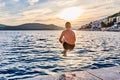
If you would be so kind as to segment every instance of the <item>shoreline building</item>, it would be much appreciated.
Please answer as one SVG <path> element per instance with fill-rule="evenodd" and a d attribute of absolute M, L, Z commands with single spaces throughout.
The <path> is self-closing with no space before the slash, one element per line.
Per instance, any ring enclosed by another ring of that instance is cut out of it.
<path fill-rule="evenodd" d="M 91 30 L 101 30 L 102 26 L 101 25 L 101 21 L 95 20 L 97 21 L 95 21 L 90 24 L 91 26 Z"/>
<path fill-rule="evenodd" d="M 117 16 L 116 20 L 117 18 L 116 22 L 119 23 L 120 23 L 120 15 L 118 16 Z"/>

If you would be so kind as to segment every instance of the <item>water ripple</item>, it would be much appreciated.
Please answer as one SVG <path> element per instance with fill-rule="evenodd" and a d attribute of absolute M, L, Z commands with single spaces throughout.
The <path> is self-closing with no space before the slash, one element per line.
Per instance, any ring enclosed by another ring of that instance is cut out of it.
<path fill-rule="evenodd" d="M 62 31 L 1 31 L 0 34 L 2 34 L 0 38 L 0 80 L 19 80 L 26 79 L 34 77 L 41 75 L 45 75 L 68 71 L 80 71 L 86 69 L 96 69 L 100 68 L 116 66 L 116 65 L 120 65 L 120 52 L 119 54 L 120 48 L 120 41 L 119 33 L 109 32 L 95 32 L 97 31 L 92 32 L 86 31 L 88 32 L 82 31 L 75 31 L 77 36 L 77 40 L 75 48 L 73 51 L 68 52 L 68 57 L 63 57 L 60 53 L 62 52 L 63 48 L 61 44 L 59 43 L 58 39 L 61 32 Z"/>

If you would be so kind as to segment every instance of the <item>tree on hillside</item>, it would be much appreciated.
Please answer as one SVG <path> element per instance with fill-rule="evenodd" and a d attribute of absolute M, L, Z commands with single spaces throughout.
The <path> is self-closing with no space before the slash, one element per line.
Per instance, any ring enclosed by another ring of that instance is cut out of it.
<path fill-rule="evenodd" d="M 101 22 L 101 26 L 103 27 L 107 27 L 107 24 L 105 22 Z"/>

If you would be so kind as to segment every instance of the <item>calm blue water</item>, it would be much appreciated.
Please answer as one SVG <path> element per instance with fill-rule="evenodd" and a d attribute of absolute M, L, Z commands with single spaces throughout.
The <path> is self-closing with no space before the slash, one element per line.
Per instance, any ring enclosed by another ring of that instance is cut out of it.
<path fill-rule="evenodd" d="M 99 68 L 110 67 L 120 65 L 120 33 L 118 32 L 99 32 L 79 31 L 75 31 L 77 38 L 76 46 L 74 50 L 70 52 L 68 52 L 68 57 L 62 57 L 59 52 L 62 52 L 62 46 L 59 42 L 58 39 L 61 32 L 62 31 L 0 31 L 0 80 L 17 80 L 30 78 L 42 75 L 55 74 L 60 72 L 71 71 L 79 71 L 82 69 L 95 69 Z"/>

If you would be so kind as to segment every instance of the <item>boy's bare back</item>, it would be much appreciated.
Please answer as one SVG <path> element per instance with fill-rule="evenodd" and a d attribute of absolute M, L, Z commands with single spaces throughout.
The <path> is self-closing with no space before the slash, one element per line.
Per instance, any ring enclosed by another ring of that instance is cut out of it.
<path fill-rule="evenodd" d="M 75 34 L 72 30 L 68 29 L 67 29 L 62 32 L 63 37 L 64 35 L 63 42 L 67 42 L 67 43 L 72 45 L 75 44 L 76 38 L 75 39 Z"/>

